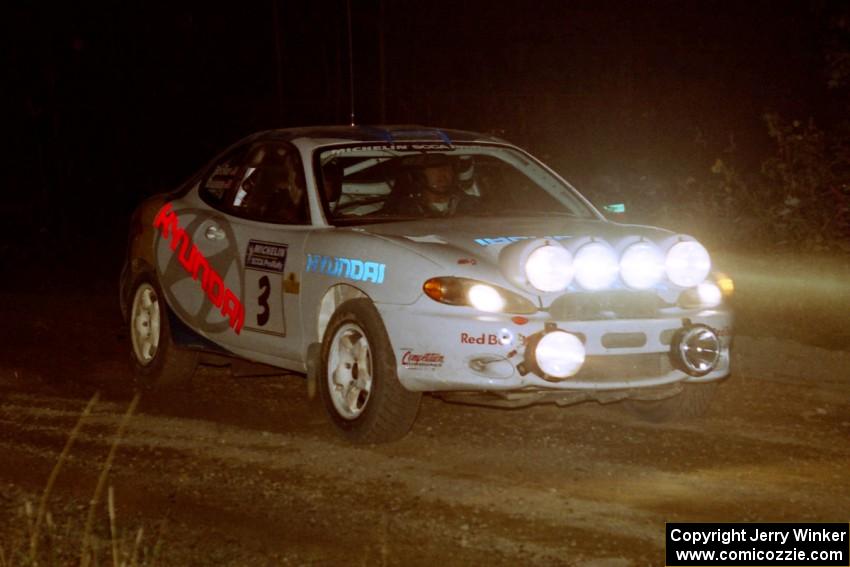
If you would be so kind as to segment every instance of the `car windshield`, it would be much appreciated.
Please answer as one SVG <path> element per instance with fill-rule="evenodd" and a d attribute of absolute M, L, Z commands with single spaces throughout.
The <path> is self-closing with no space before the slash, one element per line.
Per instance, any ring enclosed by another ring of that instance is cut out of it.
<path fill-rule="evenodd" d="M 334 224 L 352 224 L 443 217 L 461 217 L 515 215 L 563 215 L 596 219 L 596 215 L 574 189 L 521 151 L 509 147 L 493 145 L 446 145 L 430 144 L 339 146 L 320 150 L 316 155 L 317 181 L 329 220 Z"/>

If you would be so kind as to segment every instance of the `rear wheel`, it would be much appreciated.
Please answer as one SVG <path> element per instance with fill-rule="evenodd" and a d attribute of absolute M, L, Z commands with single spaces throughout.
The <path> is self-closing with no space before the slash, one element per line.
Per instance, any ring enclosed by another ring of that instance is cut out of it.
<path fill-rule="evenodd" d="M 138 386 L 146 388 L 171 387 L 189 382 L 197 366 L 199 356 L 197 352 L 178 348 L 173 342 L 168 321 L 168 309 L 152 276 L 143 273 L 134 283 L 129 322 L 130 326 L 131 360 Z"/>
<path fill-rule="evenodd" d="M 332 422 L 345 437 L 358 443 L 376 443 L 392 441 L 401 438 L 408 432 L 416 418 L 421 397 L 420 393 L 407 391 L 398 380 L 395 357 L 385 328 L 378 312 L 368 299 L 359 298 L 347 301 L 340 306 L 329 322 L 322 344 L 321 365 L 318 382 L 320 395 Z"/>
<path fill-rule="evenodd" d="M 718 386 L 718 382 L 685 384 L 682 392 L 671 397 L 659 400 L 629 400 L 625 402 L 627 409 L 636 416 L 644 420 L 658 423 L 668 421 L 701 417 L 705 415 L 710 406 Z"/>

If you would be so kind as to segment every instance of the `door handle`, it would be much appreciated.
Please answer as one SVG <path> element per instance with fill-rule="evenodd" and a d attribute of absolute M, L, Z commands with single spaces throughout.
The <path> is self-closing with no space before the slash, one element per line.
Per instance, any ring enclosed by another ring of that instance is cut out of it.
<path fill-rule="evenodd" d="M 208 240 L 222 240 L 225 238 L 225 234 L 224 230 L 214 225 L 210 225 L 205 231 L 205 235 Z"/>

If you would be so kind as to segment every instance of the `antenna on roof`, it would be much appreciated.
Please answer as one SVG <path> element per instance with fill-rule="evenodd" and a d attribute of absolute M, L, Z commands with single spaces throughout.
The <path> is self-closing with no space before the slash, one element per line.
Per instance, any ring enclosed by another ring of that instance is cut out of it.
<path fill-rule="evenodd" d="M 348 37 L 349 74 L 350 107 L 350 125 L 355 126 L 354 91 L 354 78 L 353 55 L 352 26 L 351 4 L 351 0 L 347 0 L 347 15 Z"/>

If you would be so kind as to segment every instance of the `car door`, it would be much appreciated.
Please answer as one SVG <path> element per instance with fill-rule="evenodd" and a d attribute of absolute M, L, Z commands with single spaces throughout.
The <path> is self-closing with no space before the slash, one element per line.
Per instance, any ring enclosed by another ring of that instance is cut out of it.
<path fill-rule="evenodd" d="M 227 205 L 237 256 L 236 263 L 241 274 L 242 292 L 240 299 L 244 312 L 244 321 L 240 331 L 226 336 L 225 343 L 238 353 L 254 352 L 259 360 L 297 367 L 303 360 L 300 303 L 300 268 L 304 263 L 304 243 L 310 228 L 304 170 L 297 150 L 288 143 L 255 143 L 249 151 L 237 185 Z"/>

